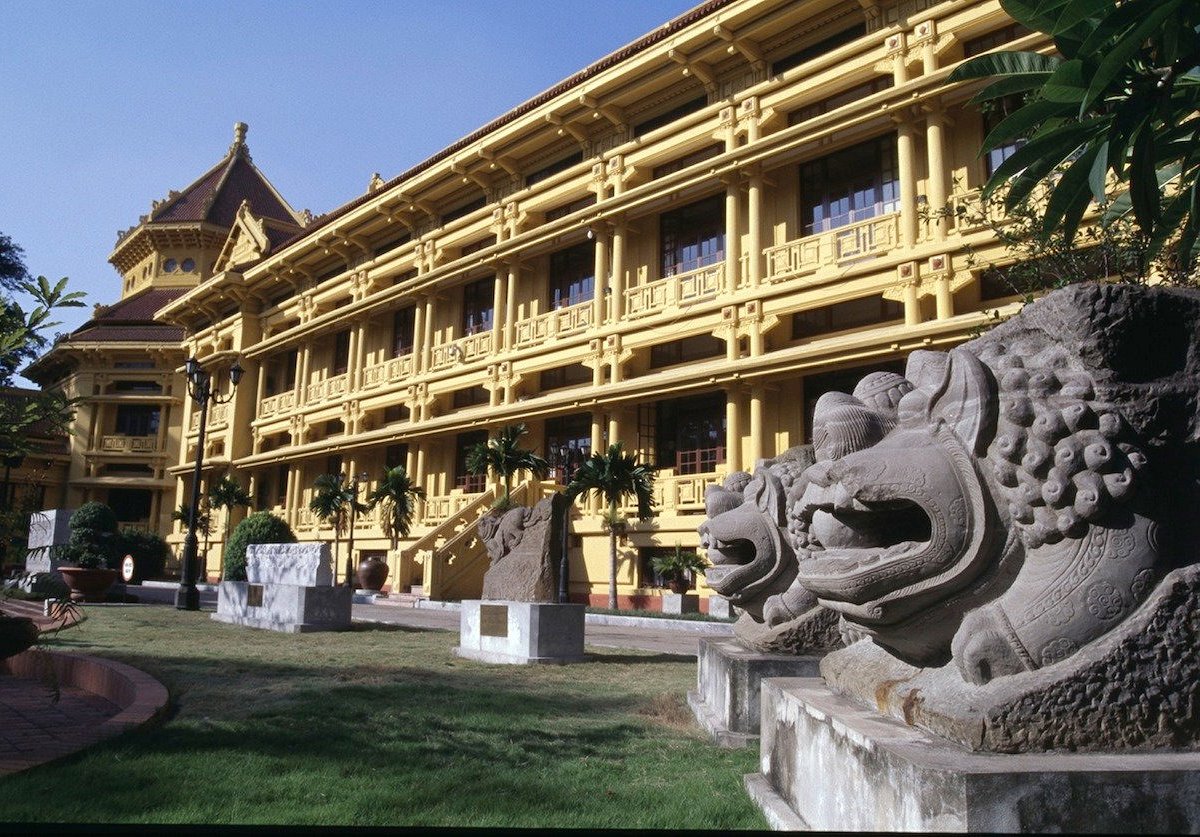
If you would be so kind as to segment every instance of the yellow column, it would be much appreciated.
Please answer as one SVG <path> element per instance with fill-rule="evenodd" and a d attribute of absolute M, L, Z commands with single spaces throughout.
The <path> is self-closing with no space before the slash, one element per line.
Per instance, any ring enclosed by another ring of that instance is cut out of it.
<path fill-rule="evenodd" d="M 945 118 L 943 110 L 935 110 L 927 115 L 926 132 L 927 158 L 928 169 L 927 186 L 928 208 L 933 215 L 933 231 L 935 240 L 940 241 L 945 240 L 948 218 L 943 214 L 948 200 L 947 189 L 947 168 L 945 158 Z"/>
<path fill-rule="evenodd" d="M 353 341 L 351 355 L 350 377 L 348 390 L 352 392 L 358 389 L 361 384 L 362 370 L 365 364 L 365 358 L 366 324 L 361 321 L 352 329 L 351 336 Z"/>
<path fill-rule="evenodd" d="M 728 177 L 726 181 L 725 215 L 725 288 L 727 292 L 734 292 L 739 285 L 740 269 L 740 231 L 739 214 L 740 190 L 737 173 Z"/>
<path fill-rule="evenodd" d="M 750 460 L 749 465 L 752 469 L 756 463 L 764 457 L 763 403 L 765 398 L 765 390 L 762 385 L 751 387 L 749 404 Z"/>
<path fill-rule="evenodd" d="M 620 322 L 623 317 L 624 311 L 625 265 L 627 237 L 627 230 L 623 220 L 615 225 L 612 234 L 612 250 L 610 296 L 611 300 L 609 310 L 612 322 Z M 596 283 L 596 293 L 602 294 L 603 283 L 597 278 Z"/>
<path fill-rule="evenodd" d="M 494 281 L 493 300 L 492 353 L 499 353 L 504 347 L 504 309 L 508 296 L 506 288 L 508 274 L 506 269 L 497 270 Z"/>
<path fill-rule="evenodd" d="M 424 301 L 419 297 L 415 302 L 414 311 L 413 359 L 414 374 L 419 374 L 424 371 L 423 360 L 423 353 L 425 325 Z"/>
<path fill-rule="evenodd" d="M 596 453 L 607 454 L 607 448 L 604 442 L 604 418 L 601 412 L 596 411 L 592 413 L 591 436 L 591 447 L 588 455 Z M 588 502 L 588 508 L 594 514 L 600 511 L 602 500 L 594 495 Z"/>
<path fill-rule="evenodd" d="M 299 379 L 295 388 L 296 394 L 296 402 L 297 408 L 306 402 L 309 381 L 311 354 L 311 348 L 306 344 L 299 349 L 300 355 L 300 362 L 298 363 Z"/>
<path fill-rule="evenodd" d="M 761 240 L 761 227 L 763 178 L 761 172 L 756 172 L 750 176 L 748 184 L 748 199 L 747 218 L 748 228 L 747 245 L 749 250 L 748 267 L 748 280 L 751 287 L 756 287 L 761 283 L 763 250 Z"/>
<path fill-rule="evenodd" d="M 907 82 L 909 77 L 906 62 L 907 49 L 903 41 L 904 35 L 903 34 L 896 36 L 901 39 L 899 49 L 892 54 L 894 86 L 900 86 Z"/>
<path fill-rule="evenodd" d="M 915 281 L 911 281 L 904 284 L 904 302 L 905 326 L 915 326 L 921 322 L 917 283 Z"/>
<path fill-rule="evenodd" d="M 420 348 L 421 369 L 423 372 L 429 369 L 430 364 L 432 340 L 434 331 L 433 310 L 433 297 L 428 295 L 425 299 L 425 325 L 422 342 Z"/>
<path fill-rule="evenodd" d="M 514 260 L 507 263 L 507 273 L 505 311 L 503 336 L 505 350 L 511 349 L 514 341 L 515 318 L 517 314 L 516 293 L 519 276 L 519 264 Z"/>
<path fill-rule="evenodd" d="M 950 284 L 950 278 L 947 274 L 937 277 L 936 284 L 936 313 L 937 319 L 942 320 L 952 318 L 954 314 L 953 298 L 951 293 Z"/>
<path fill-rule="evenodd" d="M 615 410 L 609 414 L 608 433 L 607 441 L 610 446 L 620 441 L 620 421 L 618 412 Z"/>
<path fill-rule="evenodd" d="M 740 471 L 742 467 L 741 462 L 741 436 L 738 418 L 739 414 L 739 399 L 737 389 L 729 386 L 726 390 L 726 463 L 730 472 Z"/>
<path fill-rule="evenodd" d="M 913 247 L 917 242 L 917 217 L 914 133 L 911 123 L 905 118 L 897 122 L 897 151 L 901 198 L 901 240 L 906 247 Z"/>
<path fill-rule="evenodd" d="M 602 226 L 591 228 L 594 239 L 594 288 L 592 317 L 593 327 L 598 327 L 603 324 L 605 316 L 604 305 L 604 295 L 602 290 L 608 283 L 608 233 Z"/>

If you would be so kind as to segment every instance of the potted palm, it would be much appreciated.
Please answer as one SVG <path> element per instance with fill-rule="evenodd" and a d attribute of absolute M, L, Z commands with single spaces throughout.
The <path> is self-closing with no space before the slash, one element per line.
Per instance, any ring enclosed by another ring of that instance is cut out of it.
<path fill-rule="evenodd" d="M 636 455 L 623 450 L 620 442 L 611 445 L 606 453 L 594 452 L 575 472 L 566 490 L 568 500 L 596 495 L 604 501 L 607 507 L 604 516 L 610 539 L 609 584 L 609 609 L 618 610 L 616 577 L 617 573 L 617 534 L 625 528 L 626 520 L 619 510 L 626 498 L 636 498 L 638 519 L 645 520 L 652 516 L 653 480 L 654 476 L 652 467 L 637 462 Z"/>
<path fill-rule="evenodd" d="M 315 492 L 309 506 L 319 519 L 331 525 L 334 531 L 334 566 L 337 567 L 340 538 L 350 522 L 351 512 L 362 512 L 367 507 L 357 499 L 358 483 L 352 480 L 348 482 L 345 475 L 323 474 L 316 478 L 314 485 Z M 346 568 L 346 586 L 352 586 L 354 581 L 354 573 L 352 565 L 352 556 L 348 556 L 348 562 Z"/>
<path fill-rule="evenodd" d="M 708 563 L 694 550 L 684 550 L 678 542 L 673 553 L 652 558 L 651 563 L 653 569 L 666 583 L 673 594 L 684 594 L 691 589 L 695 575 L 704 573 Z"/>
<path fill-rule="evenodd" d="M 480 443 L 467 452 L 466 467 L 471 474 L 485 475 L 490 471 L 500 477 L 503 483 L 503 494 L 495 503 L 494 510 L 505 511 L 513 505 L 510 496 L 512 477 L 523 471 L 528 471 L 540 479 L 544 479 L 550 470 L 547 461 L 530 450 L 521 448 L 519 444 L 520 438 L 529 432 L 524 423 L 503 427 L 496 437 Z"/>
<path fill-rule="evenodd" d="M 380 523 L 384 533 L 391 541 L 392 551 L 396 551 L 400 539 L 408 536 L 416 510 L 416 502 L 425 496 L 425 491 L 414 483 L 404 467 L 398 466 L 385 471 L 383 478 L 376 487 L 367 497 L 367 509 L 373 509 L 381 505 Z M 372 557 L 360 563 L 358 571 L 359 587 L 368 590 L 381 590 L 390 572 L 387 563 Z"/>

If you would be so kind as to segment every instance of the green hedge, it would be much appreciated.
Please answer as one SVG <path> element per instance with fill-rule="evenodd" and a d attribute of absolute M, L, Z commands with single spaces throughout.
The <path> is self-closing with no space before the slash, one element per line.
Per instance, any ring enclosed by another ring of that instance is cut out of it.
<path fill-rule="evenodd" d="M 284 543 L 295 543 L 297 539 L 287 522 L 266 511 L 250 514 L 237 525 L 230 536 L 224 557 L 224 579 L 231 581 L 246 581 L 246 547 L 251 544 Z"/>

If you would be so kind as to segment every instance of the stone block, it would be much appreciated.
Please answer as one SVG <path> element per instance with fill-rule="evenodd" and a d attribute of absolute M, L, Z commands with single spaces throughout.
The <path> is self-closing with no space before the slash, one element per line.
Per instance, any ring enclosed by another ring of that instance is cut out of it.
<path fill-rule="evenodd" d="M 28 547 L 25 566 L 28 573 L 45 573 L 56 569 L 60 562 L 54 555 L 53 547 L 67 544 L 70 536 L 69 519 L 74 510 L 70 509 L 50 509 L 32 513 L 30 517 Z"/>
<path fill-rule="evenodd" d="M 333 586 L 332 558 L 329 545 L 325 543 L 298 543 L 294 544 L 254 544 L 247 547 L 247 581 L 256 584 L 280 584 L 304 586 Z"/>
<path fill-rule="evenodd" d="M 708 599 L 708 615 L 712 617 L 721 618 L 728 618 L 732 616 L 731 606 L 728 599 L 713 592 Z"/>
<path fill-rule="evenodd" d="M 561 664 L 584 661 L 584 605 L 564 604 L 468 600 L 462 602 L 460 614 L 460 646 L 454 650 L 458 656 L 490 663 L 520 664 L 539 663 Z"/>
<path fill-rule="evenodd" d="M 1200 828 L 1200 752 L 1167 752 L 1003 754 L 972 752 L 895 719 L 884 717 L 832 692 L 817 678 L 783 678 L 766 680 L 762 690 L 761 773 L 746 777 L 746 788 L 774 827 L 822 830 L 931 831 L 1196 833 Z"/>
<path fill-rule="evenodd" d="M 248 582 L 226 581 L 219 586 L 218 611 L 211 617 L 217 621 L 288 633 L 346 630 L 351 624 L 352 589 L 342 586 L 306 586 L 290 584 L 259 584 Z"/>
<path fill-rule="evenodd" d="M 696 690 L 689 692 L 688 701 L 698 722 L 720 746 L 733 747 L 755 746 L 759 739 L 761 682 L 767 677 L 809 677 L 817 675 L 820 657 L 816 655 L 801 656 L 760 653 L 746 648 L 734 639 L 701 638 L 699 642 Z"/>
<path fill-rule="evenodd" d="M 664 593 L 661 598 L 662 613 L 666 614 L 679 615 L 687 613 L 700 613 L 699 596 L 694 594 L 684 594 Z"/>

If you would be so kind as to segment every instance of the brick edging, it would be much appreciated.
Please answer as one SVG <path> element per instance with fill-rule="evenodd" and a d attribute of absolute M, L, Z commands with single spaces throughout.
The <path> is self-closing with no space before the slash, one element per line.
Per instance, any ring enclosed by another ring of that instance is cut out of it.
<path fill-rule="evenodd" d="M 80 738 L 78 750 L 131 730 L 155 720 L 163 714 L 169 702 L 169 693 L 164 685 L 148 674 L 129 665 L 111 660 L 72 653 L 30 649 L 0 662 L 0 671 L 24 679 L 41 679 L 46 660 L 54 666 L 55 677 L 60 686 L 79 688 L 97 695 L 117 705 L 120 711 Z"/>

